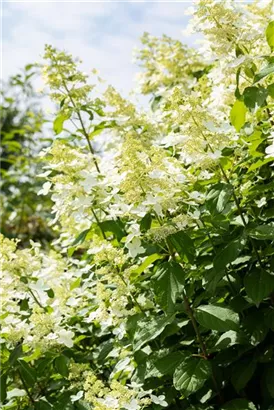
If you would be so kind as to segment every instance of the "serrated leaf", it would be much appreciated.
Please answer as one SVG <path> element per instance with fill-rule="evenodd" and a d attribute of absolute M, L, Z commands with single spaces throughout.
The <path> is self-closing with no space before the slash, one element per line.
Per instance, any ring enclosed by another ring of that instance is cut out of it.
<path fill-rule="evenodd" d="M 164 262 L 160 267 L 157 272 L 156 277 L 154 280 L 154 289 L 156 296 L 156 298 L 161 307 L 167 312 L 171 312 L 174 311 L 174 307 L 176 302 L 176 298 L 178 294 L 182 291 L 184 283 L 185 278 L 185 274 L 183 269 L 178 263 L 174 262 Z"/>
<path fill-rule="evenodd" d="M 244 283 L 245 289 L 247 294 L 253 302 L 257 305 L 259 305 L 261 301 L 269 295 L 274 289 L 274 275 L 270 274 L 266 271 L 261 269 L 254 269 L 244 277 Z"/>
<path fill-rule="evenodd" d="M 69 360 L 66 356 L 62 355 L 58 357 L 54 360 L 54 365 L 58 373 L 65 377 L 66 377 L 69 375 L 69 371 L 68 366 Z"/>
<path fill-rule="evenodd" d="M 257 364 L 255 360 L 251 360 L 248 358 L 249 359 L 244 359 L 236 363 L 232 370 L 232 374 L 231 381 L 236 391 L 239 392 L 244 388 L 252 377 L 256 369 Z"/>
<path fill-rule="evenodd" d="M 266 31 L 266 37 L 268 44 L 272 51 L 273 51 L 274 47 L 274 21 L 271 21 L 268 25 Z"/>
<path fill-rule="evenodd" d="M 242 127 L 245 123 L 246 113 L 247 113 L 247 109 L 243 101 L 237 100 L 234 104 L 231 110 L 230 115 L 230 119 L 231 123 L 238 132 L 239 132 Z"/>
<path fill-rule="evenodd" d="M 221 332 L 225 332 L 229 330 L 233 330 L 237 331 L 239 328 L 239 315 L 230 309 L 219 306 L 211 305 L 205 305 L 199 306 L 196 310 L 196 316 L 197 320 L 200 324 L 206 328 L 219 331 Z"/>
<path fill-rule="evenodd" d="M 231 263 L 236 260 L 236 259 L 240 253 L 244 245 L 244 240 L 241 238 L 235 240 L 231 242 L 220 251 L 218 252 L 213 261 L 213 264 L 216 271 L 222 271 L 226 268 L 227 264 Z"/>
<path fill-rule="evenodd" d="M 175 369 L 173 379 L 174 387 L 178 390 L 182 392 L 186 397 L 200 389 L 204 384 L 207 379 L 211 376 L 211 365 L 207 360 L 195 358 L 191 356 L 187 358 Z"/>
<path fill-rule="evenodd" d="M 134 351 L 138 350 L 144 345 L 150 341 L 155 339 L 156 337 L 160 335 L 167 325 L 173 322 L 174 318 L 174 315 L 169 315 L 156 318 L 152 318 L 148 320 L 143 321 L 139 321 L 134 335 L 133 341 L 133 345 Z"/>
<path fill-rule="evenodd" d="M 248 235 L 253 238 L 259 240 L 273 240 L 274 238 L 274 225 L 267 224 L 265 225 L 261 225 L 256 227 L 248 230 Z"/>
<path fill-rule="evenodd" d="M 221 410 L 256 410 L 256 409 L 255 405 L 251 402 L 247 400 L 243 399 L 235 399 L 224 404 L 221 408 Z"/>

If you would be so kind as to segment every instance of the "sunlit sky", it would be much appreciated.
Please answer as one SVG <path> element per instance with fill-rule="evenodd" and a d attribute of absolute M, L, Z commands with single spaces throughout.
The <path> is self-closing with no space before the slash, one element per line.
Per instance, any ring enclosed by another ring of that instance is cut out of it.
<path fill-rule="evenodd" d="M 93 68 L 98 69 L 101 77 L 121 91 L 127 93 L 134 85 L 133 79 L 138 69 L 132 58 L 133 49 L 140 44 L 138 39 L 146 31 L 157 36 L 165 34 L 180 40 L 185 43 L 192 45 L 196 37 L 185 37 L 182 32 L 188 21 L 188 17 L 184 15 L 185 10 L 192 5 L 192 1 L 168 2 L 154 2 L 148 1 L 142 2 L 96 1 L 37 1 L 3 1 L 2 8 L 3 15 L 2 20 L 2 76 L 5 80 L 9 75 L 17 73 L 19 69 L 28 63 L 41 60 L 45 42 L 66 50 L 83 59 L 83 68 L 87 73 Z"/>

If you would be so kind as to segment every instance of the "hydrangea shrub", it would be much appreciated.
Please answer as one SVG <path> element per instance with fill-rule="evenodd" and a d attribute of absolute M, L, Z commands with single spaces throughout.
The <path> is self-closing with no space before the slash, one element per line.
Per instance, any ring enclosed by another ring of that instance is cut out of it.
<path fill-rule="evenodd" d="M 50 147 L 41 153 L 46 164 L 43 175 L 44 184 L 38 194 L 41 201 L 49 193 L 53 202 L 51 226 L 58 236 L 47 253 L 37 241 L 22 250 L 19 240 L 2 237 L 2 276 L 1 350 L 2 354 L 1 401 L 3 409 L 42 410 L 142 410 L 146 409 L 227 410 L 272 410 L 274 401 L 274 252 L 273 171 L 274 147 L 274 39 L 271 0 L 244 4 L 232 1 L 197 0 L 192 11 L 192 28 L 202 32 L 204 40 L 199 50 L 190 49 L 166 36 L 158 38 L 145 34 L 142 39 L 143 46 L 136 56 L 142 68 L 139 78 L 140 91 L 151 96 L 151 109 L 145 111 L 123 97 L 112 86 L 99 94 L 72 56 L 51 46 L 45 48 L 44 79 L 58 108 L 53 123 L 56 138 Z"/>

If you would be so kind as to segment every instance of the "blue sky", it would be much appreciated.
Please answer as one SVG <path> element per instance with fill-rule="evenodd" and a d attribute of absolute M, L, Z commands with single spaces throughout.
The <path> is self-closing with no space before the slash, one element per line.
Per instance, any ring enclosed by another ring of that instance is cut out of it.
<path fill-rule="evenodd" d="M 196 38 L 184 37 L 182 33 L 188 22 L 188 17 L 184 15 L 185 10 L 192 5 L 192 1 L 167 2 L 153 2 L 149 1 L 137 2 L 100 1 L 96 2 L 90 1 L 37 1 L 3 1 L 3 8 L 2 29 L 3 35 L 2 42 L 3 52 L 2 75 L 4 79 L 9 75 L 16 73 L 25 64 L 35 61 L 41 61 L 44 43 L 48 43 L 68 51 L 79 57 L 83 60 L 83 69 L 87 72 L 94 68 L 98 69 L 100 75 L 106 82 L 115 86 L 119 91 L 127 93 L 133 86 L 134 73 L 138 72 L 138 67 L 132 62 L 132 54 L 133 48 L 139 45 L 139 37 L 146 31 L 154 35 L 166 34 L 191 45 Z"/>

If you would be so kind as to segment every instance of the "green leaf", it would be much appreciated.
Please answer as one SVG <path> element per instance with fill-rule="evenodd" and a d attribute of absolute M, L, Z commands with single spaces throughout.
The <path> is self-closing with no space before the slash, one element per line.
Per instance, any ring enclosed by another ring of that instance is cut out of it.
<path fill-rule="evenodd" d="M 251 344 L 255 346 L 262 342 L 265 338 L 267 334 L 269 329 L 266 325 L 265 322 L 265 318 L 261 310 L 257 309 L 256 311 L 252 311 L 249 315 L 247 310 L 247 316 L 243 319 L 242 324 L 244 330 L 248 337 Z"/>
<path fill-rule="evenodd" d="M 219 184 L 214 185 L 208 193 L 206 199 L 206 204 L 205 202 L 206 207 L 209 211 L 212 214 L 221 213 L 225 208 L 231 197 L 233 190 L 232 186 L 229 184 L 221 183 L 217 183 Z"/>
<path fill-rule="evenodd" d="M 160 377 L 163 375 L 171 375 L 173 374 L 176 367 L 185 359 L 187 354 L 186 352 L 179 351 L 177 352 L 173 352 L 153 362 L 151 367 L 147 373 L 146 374 L 146 378 L 155 377 Z"/>
<path fill-rule="evenodd" d="M 256 410 L 256 409 L 255 405 L 251 402 L 247 400 L 243 399 L 235 399 L 224 404 L 221 408 L 221 410 Z"/>
<path fill-rule="evenodd" d="M 268 84 L 267 90 L 269 95 L 274 99 L 274 83 L 273 83 L 269 85 Z"/>
<path fill-rule="evenodd" d="M 155 97 L 154 97 L 152 102 L 151 104 L 151 108 L 153 112 L 157 110 L 158 107 L 161 100 L 162 100 L 162 96 L 157 96 Z"/>
<path fill-rule="evenodd" d="M 72 247 L 83 243 L 87 235 L 90 231 L 90 229 L 87 229 L 81 232 L 70 246 L 72 246 Z"/>
<path fill-rule="evenodd" d="M 267 367 L 265 372 L 264 379 L 265 380 L 267 389 L 272 398 L 274 398 L 274 365 L 273 363 L 268 366 Z"/>
<path fill-rule="evenodd" d="M 89 119 L 91 122 L 94 118 L 94 115 L 92 111 L 88 106 L 84 105 L 82 107 L 81 105 L 81 110 L 85 112 L 89 115 Z"/>
<path fill-rule="evenodd" d="M 265 88 L 261 87 L 257 87 L 253 86 L 254 87 L 248 87 L 244 89 L 243 96 L 245 105 L 249 108 L 255 108 L 256 105 L 261 106 L 265 104 L 268 93 L 268 92 Z"/>
<path fill-rule="evenodd" d="M 245 289 L 247 294 L 254 303 L 258 306 L 262 300 L 268 296 L 274 289 L 274 275 L 270 274 L 266 271 L 261 269 L 254 269 L 244 277 L 244 283 Z"/>
<path fill-rule="evenodd" d="M 66 377 L 69 375 L 69 371 L 68 366 L 69 360 L 66 356 L 62 355 L 58 357 L 54 360 L 54 365 L 59 374 L 60 374 L 65 377 Z"/>
<path fill-rule="evenodd" d="M 134 274 L 141 275 L 139 274 L 143 273 L 146 268 L 155 262 L 155 261 L 163 258 L 163 255 L 155 253 L 155 254 L 150 255 L 146 257 L 140 266 L 134 270 Z"/>
<path fill-rule="evenodd" d="M 167 242 L 172 245 L 171 246 L 175 248 L 175 249 L 183 260 L 186 262 L 192 263 L 194 262 L 195 250 L 194 244 L 192 240 L 185 232 L 181 231 L 175 233 L 167 236 Z"/>
<path fill-rule="evenodd" d="M 23 344 L 18 344 L 10 354 L 9 358 L 9 362 L 10 366 L 13 366 L 19 357 L 23 354 L 22 345 Z"/>
<path fill-rule="evenodd" d="M 211 366 L 209 362 L 204 359 L 200 359 L 192 357 L 188 357 L 176 368 L 174 374 L 173 379 L 174 387 L 182 392 L 186 397 L 200 389 L 204 384 L 207 379 L 211 376 Z"/>
<path fill-rule="evenodd" d="M 197 320 L 200 324 L 206 328 L 216 330 L 221 332 L 225 332 L 229 330 L 233 330 L 237 331 L 239 328 L 239 315 L 230 309 L 219 306 L 211 305 L 205 305 L 199 306 L 196 310 L 196 316 Z"/>
<path fill-rule="evenodd" d="M 157 272 L 156 277 L 154 277 L 154 289 L 156 296 L 157 300 L 164 311 L 169 312 L 174 311 L 174 307 L 176 302 L 176 298 L 178 294 L 182 291 L 184 283 L 185 278 L 185 274 L 182 268 L 178 263 L 174 262 L 164 262 L 160 267 Z"/>
<path fill-rule="evenodd" d="M 82 279 L 83 278 L 79 277 L 73 281 L 70 285 L 70 290 L 76 289 L 76 288 L 80 287 L 80 286 Z"/>
<path fill-rule="evenodd" d="M 113 128 L 116 124 L 116 122 L 114 121 L 106 122 L 108 121 L 102 121 L 102 122 L 94 126 L 93 130 L 89 135 L 89 139 L 91 139 L 95 137 L 95 136 L 100 134 L 103 130 L 109 128 Z M 93 110 L 96 112 L 94 108 Z"/>
<path fill-rule="evenodd" d="M 51 288 L 46 291 L 46 292 L 50 298 L 54 298 L 55 295 L 53 289 L 52 290 Z"/>
<path fill-rule="evenodd" d="M 236 131 L 238 131 L 239 132 L 242 127 L 245 123 L 246 113 L 247 113 L 247 109 L 243 101 L 237 100 L 234 104 L 231 110 L 230 114 L 230 118 L 231 124 L 235 127 Z"/>
<path fill-rule="evenodd" d="M 107 233 L 112 233 L 117 239 L 119 242 L 126 234 L 126 232 L 125 232 L 123 223 L 118 220 L 117 221 L 113 220 L 106 220 L 100 223 L 100 227 L 104 232 L 107 236 Z"/>
<path fill-rule="evenodd" d="M 274 72 L 274 64 L 272 63 L 262 69 L 259 73 L 255 75 L 254 79 L 254 83 L 255 83 Z"/>
<path fill-rule="evenodd" d="M 19 370 L 22 377 L 28 387 L 33 387 L 36 382 L 36 372 L 29 364 L 22 360 L 18 359 L 19 366 Z"/>
<path fill-rule="evenodd" d="M 35 403 L 35 409 L 38 410 L 49 410 L 53 409 L 53 407 L 48 401 L 47 402 L 45 398 L 41 399 L 39 399 L 39 402 Z"/>
<path fill-rule="evenodd" d="M 113 341 L 106 341 L 102 343 L 101 343 L 99 347 L 99 352 L 97 358 L 98 363 L 103 363 L 108 355 L 113 349 Z"/>
<path fill-rule="evenodd" d="M 241 251 L 245 243 L 243 239 L 237 239 L 231 242 L 220 251 L 218 252 L 213 261 L 214 267 L 216 271 L 223 271 L 229 263 L 233 262 L 237 258 Z"/>
<path fill-rule="evenodd" d="M 234 94 L 236 98 L 236 99 L 240 99 L 241 97 L 239 86 L 240 80 L 241 67 L 239 68 L 238 69 L 236 75 L 236 89 Z M 237 53 L 237 47 L 236 50 L 236 55 L 238 58 Z"/>
<path fill-rule="evenodd" d="M 274 21 L 271 21 L 268 25 L 266 31 L 266 37 L 268 44 L 272 52 L 274 49 Z"/>
<path fill-rule="evenodd" d="M 150 213 L 148 213 L 141 219 L 140 224 L 140 228 L 141 232 L 145 232 L 150 229 L 152 221 L 152 217 Z"/>
<path fill-rule="evenodd" d="M 174 318 L 174 315 L 166 315 L 168 316 L 163 316 L 156 318 L 152 318 L 138 322 L 137 328 L 136 328 L 133 340 L 133 345 L 134 351 L 139 350 L 142 346 L 150 341 L 155 339 L 159 335 L 160 335 L 167 325 L 173 322 Z"/>
<path fill-rule="evenodd" d="M 44 375 L 46 368 L 51 364 L 53 359 L 48 357 L 49 358 L 44 358 L 38 361 L 38 364 L 36 368 L 37 372 L 37 373 L 39 377 Z"/>
<path fill-rule="evenodd" d="M 273 331 L 274 331 L 274 310 L 273 308 L 269 308 L 265 313 L 264 319 L 264 323 Z"/>
<path fill-rule="evenodd" d="M 274 225 L 267 224 L 269 225 L 262 225 L 258 226 L 255 228 L 249 229 L 247 232 L 249 236 L 255 239 L 260 240 L 273 240 L 274 238 Z"/>
<path fill-rule="evenodd" d="M 265 165 L 270 162 L 273 162 L 274 160 L 274 158 L 270 157 L 268 158 L 266 158 L 262 160 L 260 159 L 254 163 L 249 167 L 247 173 L 248 171 L 248 173 Z"/>
<path fill-rule="evenodd" d="M 22 357 L 21 360 L 24 360 L 26 362 L 30 362 L 34 360 L 36 360 L 41 357 L 41 352 L 40 348 L 36 348 L 32 353 L 31 355 Z"/>
<path fill-rule="evenodd" d="M 63 127 L 64 123 L 68 118 L 68 116 L 61 113 L 55 119 L 53 123 L 53 129 L 57 136 L 59 134 L 63 131 Z"/>
<path fill-rule="evenodd" d="M 7 373 L 4 373 L 3 368 L 0 375 L 0 401 L 2 402 L 6 399 L 7 393 Z"/>
<path fill-rule="evenodd" d="M 64 104 L 67 97 L 65 97 L 61 100 L 60 104 L 60 108 L 62 108 Z"/>
<path fill-rule="evenodd" d="M 222 334 L 216 343 L 213 347 L 213 351 L 226 349 L 227 348 L 236 344 L 238 344 L 247 343 L 247 342 L 246 338 L 237 332 L 233 331 L 234 330 L 230 330 Z"/>
<path fill-rule="evenodd" d="M 239 392 L 244 388 L 252 377 L 256 369 L 257 364 L 255 360 L 251 360 L 249 357 L 248 359 L 244 359 L 236 363 L 232 370 L 232 374 L 231 381 L 236 391 Z"/>

